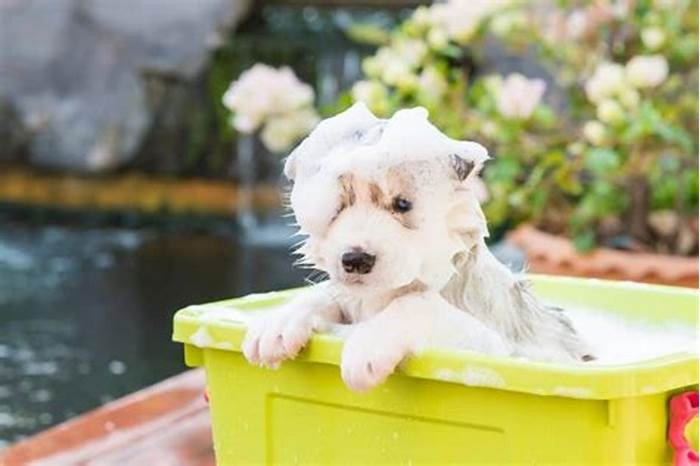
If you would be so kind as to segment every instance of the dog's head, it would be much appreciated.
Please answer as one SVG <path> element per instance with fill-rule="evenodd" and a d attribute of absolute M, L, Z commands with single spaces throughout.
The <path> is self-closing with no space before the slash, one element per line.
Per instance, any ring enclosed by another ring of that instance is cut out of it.
<path fill-rule="evenodd" d="M 379 120 L 360 103 L 341 114 L 323 121 L 287 159 L 284 171 L 294 182 L 291 194 L 291 205 L 302 233 L 307 237 L 299 251 L 306 263 L 329 274 L 334 281 L 347 287 L 349 292 L 358 294 L 395 289 L 417 282 L 434 289 L 443 287 L 454 272 L 454 260 L 487 234 L 484 216 L 471 186 L 488 155 L 480 144 L 450 139 L 428 122 L 426 110 L 420 108 L 399 111 L 389 120 Z"/>

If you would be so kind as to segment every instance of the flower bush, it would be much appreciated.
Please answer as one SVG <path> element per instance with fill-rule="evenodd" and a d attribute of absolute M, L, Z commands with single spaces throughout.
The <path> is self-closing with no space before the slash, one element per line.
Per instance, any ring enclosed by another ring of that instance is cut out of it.
<path fill-rule="evenodd" d="M 259 131 L 262 142 L 269 151 L 280 153 L 289 150 L 298 140 L 307 135 L 319 121 L 319 117 L 313 106 L 314 93 L 312 88 L 299 80 L 290 68 L 285 67 L 277 69 L 264 64 L 255 64 L 232 83 L 223 96 L 223 104 L 233 112 L 232 124 L 236 130 L 244 134 L 251 134 Z"/>
<path fill-rule="evenodd" d="M 601 244 L 632 249 L 687 254 L 697 251 L 698 163 L 697 118 L 697 2 L 686 0 L 614 0 L 526 2 L 452 0 L 419 8 L 391 34 L 389 40 L 363 62 L 364 79 L 356 83 L 351 90 L 352 99 L 363 101 L 378 115 L 387 115 L 404 106 L 424 105 L 438 126 L 453 137 L 477 139 L 488 145 L 494 158 L 483 173 L 491 194 L 485 207 L 493 227 L 511 227 L 527 220 L 548 231 L 570 235 L 579 249 L 586 250 Z M 487 44 L 496 40 L 517 54 L 533 56 L 547 69 L 546 79 L 515 73 L 504 76 L 476 73 Z"/>

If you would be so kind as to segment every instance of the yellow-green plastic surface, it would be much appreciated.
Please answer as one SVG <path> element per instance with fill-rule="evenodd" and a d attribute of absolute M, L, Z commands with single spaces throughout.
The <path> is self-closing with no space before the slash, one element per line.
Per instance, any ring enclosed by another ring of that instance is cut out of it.
<path fill-rule="evenodd" d="M 216 454 L 218 465 L 285 464 L 314 465 L 611 465 L 670 465 L 672 452 L 667 442 L 668 399 L 674 394 L 698 387 L 698 356 L 687 352 L 621 366 L 576 366 L 538 363 L 503 357 L 494 357 L 463 351 L 428 351 L 405 362 L 386 383 L 366 394 L 353 393 L 342 384 L 338 366 L 343 342 L 334 336 L 316 335 L 299 357 L 275 371 L 250 366 L 239 352 L 246 327 L 219 310 L 229 305 L 241 310 L 256 310 L 278 306 L 299 290 L 289 290 L 182 309 L 175 317 L 174 340 L 185 344 L 186 364 L 206 367 Z M 680 325 L 696 329 L 698 301 L 696 290 L 575 278 L 532 276 L 537 295 L 557 304 L 590 307 L 605 310 L 625 318 L 660 325 Z M 697 440 L 697 422 L 689 436 Z"/>

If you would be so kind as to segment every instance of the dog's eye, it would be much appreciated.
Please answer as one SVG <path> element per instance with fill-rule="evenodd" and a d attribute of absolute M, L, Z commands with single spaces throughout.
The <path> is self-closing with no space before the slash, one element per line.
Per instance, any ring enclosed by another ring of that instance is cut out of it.
<path fill-rule="evenodd" d="M 409 200 L 399 197 L 394 197 L 392 204 L 392 210 L 397 213 L 406 213 L 412 209 L 412 204 Z"/>

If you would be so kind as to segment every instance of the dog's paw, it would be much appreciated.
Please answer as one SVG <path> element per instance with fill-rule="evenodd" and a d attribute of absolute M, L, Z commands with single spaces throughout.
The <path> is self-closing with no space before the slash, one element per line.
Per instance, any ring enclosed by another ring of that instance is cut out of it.
<path fill-rule="evenodd" d="M 345 383 L 350 389 L 361 392 L 369 390 L 385 381 L 394 371 L 407 354 L 405 348 L 398 340 L 380 334 L 360 325 L 348 339 L 343 350 L 341 364 L 342 377 Z"/>
<path fill-rule="evenodd" d="M 245 337 L 242 346 L 244 356 L 250 363 L 270 368 L 277 368 L 282 361 L 294 358 L 309 340 L 314 329 L 313 322 L 307 313 L 301 312 L 293 308 L 279 310 L 251 324 Z"/>

